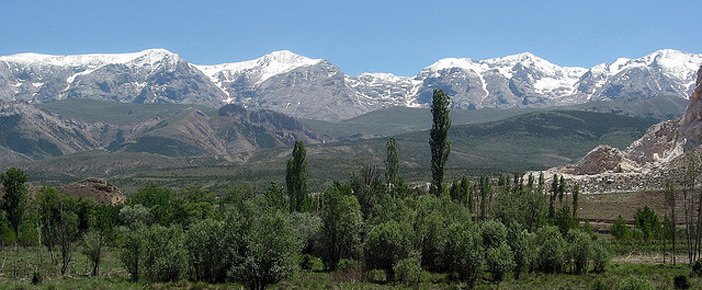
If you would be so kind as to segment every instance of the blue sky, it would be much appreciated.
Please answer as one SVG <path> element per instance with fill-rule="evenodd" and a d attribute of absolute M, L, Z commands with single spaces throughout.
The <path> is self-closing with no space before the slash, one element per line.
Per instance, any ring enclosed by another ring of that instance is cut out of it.
<path fill-rule="evenodd" d="M 194 63 L 207 64 L 253 59 L 274 50 L 287 49 L 306 56 L 326 59 L 352 74 L 368 71 L 390 72 L 402 75 L 411 75 L 442 57 L 468 57 L 479 59 L 529 51 L 558 64 L 587 67 L 620 57 L 638 57 L 661 48 L 671 48 L 697 53 L 702 53 L 702 39 L 699 35 L 702 1 L 381 1 L 304 1 L 149 1 L 139 0 L 25 1 L 3 0 L 0 4 L 0 55 L 22 52 L 65 54 L 103 52 L 128 52 L 151 48 L 165 48 L 175 52 Z"/>

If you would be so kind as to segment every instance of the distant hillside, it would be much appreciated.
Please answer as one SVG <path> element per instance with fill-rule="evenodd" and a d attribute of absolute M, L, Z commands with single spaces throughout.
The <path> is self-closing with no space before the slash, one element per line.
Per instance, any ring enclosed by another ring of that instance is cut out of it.
<path fill-rule="evenodd" d="M 453 145 L 448 165 L 452 168 L 503 171 L 541 169 L 577 159 L 584 155 L 599 144 L 609 144 L 615 147 L 624 147 L 642 135 L 656 120 L 624 116 L 614 114 L 578 111 L 546 111 L 529 113 L 496 121 L 478 124 L 454 125 L 449 132 Z M 313 157 L 329 159 L 338 158 L 346 158 L 351 159 L 371 156 L 380 161 L 384 152 L 385 138 L 312 145 L 310 151 Z M 397 135 L 401 157 L 406 167 L 427 170 L 430 159 L 427 130 Z"/>
<path fill-rule="evenodd" d="M 427 129 L 431 127 L 431 110 L 426 108 L 392 107 L 367 113 L 363 115 L 346 120 L 334 122 L 315 120 L 301 120 L 305 125 L 313 130 L 324 140 L 351 140 L 368 139 L 374 137 L 392 136 L 409 132 Z M 472 111 L 457 109 L 451 111 L 452 123 L 457 125 L 479 123 L 498 120 L 538 110 L 530 108 L 520 108 L 504 109 L 486 108 Z"/>
<path fill-rule="evenodd" d="M 507 172 L 545 169 L 578 159 L 600 144 L 609 144 L 616 147 L 623 147 L 640 137 L 655 120 L 623 116 L 617 114 L 576 111 L 548 111 L 529 113 L 487 123 L 452 126 L 450 133 L 453 147 L 448 164 L 447 178 L 455 178 L 463 174 L 479 174 L 489 172 Z M 121 187 L 128 189 L 153 181 L 178 186 L 196 182 L 211 186 L 224 185 L 233 182 L 253 182 L 264 188 L 269 181 L 284 182 L 285 163 L 292 149 L 288 146 L 280 148 L 269 148 L 237 154 L 228 159 L 217 157 L 183 157 L 175 158 L 152 154 L 123 152 L 115 153 L 95 151 L 24 163 L 36 176 L 71 181 L 79 180 L 83 176 L 96 176 L 109 178 Z M 362 166 L 371 163 L 382 166 L 385 152 L 385 137 L 362 140 L 308 144 L 308 156 L 310 172 L 310 185 L 312 190 L 321 190 L 323 185 L 335 180 L 343 180 Z M 427 130 L 398 134 L 402 174 L 409 180 L 415 182 L 428 180 L 430 159 Z"/>
<path fill-rule="evenodd" d="M 296 120 L 281 113 L 264 110 L 248 110 L 236 105 L 228 105 L 217 110 L 195 106 L 164 104 L 124 104 L 100 101 L 54 101 L 40 106 L 22 102 L 10 102 L 0 103 L 0 160 L 13 161 L 25 159 L 40 159 L 96 150 L 115 152 L 136 152 L 151 153 L 174 157 L 199 156 L 224 156 L 264 148 L 286 146 L 291 144 L 297 139 L 310 143 L 316 142 L 316 136 Z"/>

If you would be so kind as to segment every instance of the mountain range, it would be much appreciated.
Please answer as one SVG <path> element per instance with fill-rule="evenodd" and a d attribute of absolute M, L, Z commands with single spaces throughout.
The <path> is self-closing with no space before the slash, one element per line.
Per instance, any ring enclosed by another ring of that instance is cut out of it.
<path fill-rule="evenodd" d="M 196 65 L 165 49 L 151 49 L 133 53 L 70 55 L 66 56 L 24 53 L 0 57 L 0 100 L 18 100 L 33 103 L 42 103 L 67 99 L 84 99 L 105 100 L 126 103 L 157 103 L 198 104 L 215 108 L 228 104 L 236 104 L 246 108 L 274 110 L 297 118 L 337 121 L 347 119 L 380 109 L 392 107 L 428 107 L 434 89 L 442 89 L 452 97 L 452 107 L 470 110 L 485 108 L 535 108 L 595 104 L 615 104 L 620 107 L 623 102 L 649 102 L 653 99 L 676 104 L 673 114 L 681 114 L 687 98 L 694 88 L 695 73 L 702 61 L 702 55 L 668 49 L 660 50 L 636 59 L 621 58 L 589 68 L 559 66 L 530 53 L 480 60 L 465 58 L 442 59 L 426 67 L 413 76 L 398 76 L 388 73 L 362 73 L 356 76 L 347 75 L 340 68 L 325 60 L 308 58 L 288 51 L 276 51 L 254 60 L 212 65 Z M 605 108 L 614 112 L 621 108 Z"/>

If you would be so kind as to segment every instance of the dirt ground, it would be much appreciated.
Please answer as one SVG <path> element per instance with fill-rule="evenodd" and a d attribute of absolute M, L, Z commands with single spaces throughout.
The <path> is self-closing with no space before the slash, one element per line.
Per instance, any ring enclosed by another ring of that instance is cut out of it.
<path fill-rule="evenodd" d="M 582 220 L 587 220 L 593 223 L 611 223 L 620 215 L 629 223 L 633 223 L 636 209 L 647 206 L 656 212 L 661 220 L 666 216 L 670 214 L 670 209 L 665 200 L 665 193 L 661 191 L 648 191 L 644 192 L 603 194 L 594 194 L 582 195 L 579 205 L 580 209 L 579 215 Z M 676 206 L 676 218 L 679 224 L 683 222 L 682 196 L 680 192 Z"/>

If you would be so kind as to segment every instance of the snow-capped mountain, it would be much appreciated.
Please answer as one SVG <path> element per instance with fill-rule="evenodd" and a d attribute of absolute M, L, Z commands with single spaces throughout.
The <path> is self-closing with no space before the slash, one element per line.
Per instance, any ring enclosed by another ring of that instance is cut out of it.
<path fill-rule="evenodd" d="M 96 54 L 61 56 L 26 53 L 0 57 L 0 98 L 41 102 L 69 98 L 101 99 L 124 102 L 147 103 L 159 102 L 188 103 L 201 103 L 209 105 L 219 105 L 226 97 L 224 93 L 206 77 L 203 73 L 174 53 L 161 49 L 152 49 L 135 53 L 115 54 Z"/>
<path fill-rule="evenodd" d="M 416 76 L 398 76 L 387 73 L 363 73 L 357 76 L 348 75 L 326 60 L 309 58 L 286 51 L 276 51 L 254 60 L 212 65 L 192 65 L 176 54 L 162 49 L 152 49 L 134 53 L 58 56 L 26 53 L 0 57 L 0 99 L 13 99 L 41 102 L 67 98 L 84 98 L 143 103 L 159 102 L 198 103 L 214 106 L 233 103 L 255 108 L 271 109 L 297 117 L 314 119 L 335 120 L 348 118 L 381 108 L 395 106 L 428 107 L 434 89 L 442 89 L 451 96 L 453 108 L 475 109 L 486 107 L 506 108 L 515 107 L 544 107 L 623 99 L 645 99 L 661 96 L 685 99 L 693 89 L 696 69 L 702 64 L 702 55 L 672 50 L 660 50 L 636 59 L 619 59 L 590 68 L 562 67 L 529 53 L 482 60 L 466 58 L 452 58 L 442 59 L 424 68 Z"/>

